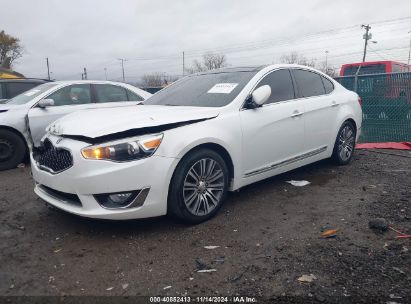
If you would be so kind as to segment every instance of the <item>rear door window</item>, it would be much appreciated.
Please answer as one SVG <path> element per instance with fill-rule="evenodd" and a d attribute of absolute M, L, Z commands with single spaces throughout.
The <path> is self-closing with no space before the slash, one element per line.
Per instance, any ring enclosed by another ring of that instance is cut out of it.
<path fill-rule="evenodd" d="M 142 97 L 135 93 L 129 90 L 125 90 L 127 91 L 128 99 L 130 101 L 143 101 L 144 99 Z"/>
<path fill-rule="evenodd" d="M 102 84 L 96 84 L 94 85 L 97 97 L 97 102 L 101 103 L 114 102 L 128 101 L 128 98 L 127 93 L 125 88 L 119 86 Z"/>
<path fill-rule="evenodd" d="M 297 70 L 293 70 L 294 77 L 296 81 L 300 97 L 309 97 L 323 95 L 325 94 L 325 89 L 320 75 L 316 73 L 309 71 L 305 70 L 301 70 L 295 69 Z"/>
<path fill-rule="evenodd" d="M 334 85 L 333 84 L 330 80 L 326 78 L 321 76 L 321 80 L 322 79 L 325 90 L 326 95 L 327 94 L 331 93 L 334 89 Z"/>

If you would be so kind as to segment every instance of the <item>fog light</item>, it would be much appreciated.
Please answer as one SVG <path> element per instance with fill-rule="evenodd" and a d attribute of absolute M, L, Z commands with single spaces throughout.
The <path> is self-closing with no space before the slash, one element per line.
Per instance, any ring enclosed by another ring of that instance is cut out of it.
<path fill-rule="evenodd" d="M 106 208 L 111 209 L 122 208 L 126 208 L 135 200 L 138 195 L 140 191 L 133 191 L 129 192 L 112 193 L 106 194 L 98 194 L 94 195 L 94 196 L 100 205 Z"/>
<path fill-rule="evenodd" d="M 126 193 L 121 193 L 109 195 L 108 198 L 110 200 L 114 203 L 117 204 L 123 204 L 128 201 L 128 200 L 132 194 L 133 193 L 130 192 Z"/>

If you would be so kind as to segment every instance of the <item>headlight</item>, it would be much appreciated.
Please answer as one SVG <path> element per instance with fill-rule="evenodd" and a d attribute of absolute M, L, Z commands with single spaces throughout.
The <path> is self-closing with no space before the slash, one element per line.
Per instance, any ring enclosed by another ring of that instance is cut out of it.
<path fill-rule="evenodd" d="M 130 161 L 148 157 L 154 154 L 154 153 L 160 145 L 164 134 L 157 134 L 155 135 L 151 135 L 138 137 L 109 143 L 101 145 L 90 146 L 81 150 L 82 156 L 87 159 L 102 160 L 109 160 L 122 162 L 123 161 Z"/>

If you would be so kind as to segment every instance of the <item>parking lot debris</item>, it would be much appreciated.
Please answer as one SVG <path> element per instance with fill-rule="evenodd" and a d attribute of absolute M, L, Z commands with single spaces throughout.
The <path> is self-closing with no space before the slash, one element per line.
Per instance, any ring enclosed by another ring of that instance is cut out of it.
<path fill-rule="evenodd" d="M 201 273 L 206 273 L 215 272 L 218 270 L 214 269 L 202 269 L 204 270 L 199 270 L 196 272 Z"/>
<path fill-rule="evenodd" d="M 400 273 L 405 275 L 406 273 L 399 268 L 397 267 L 393 267 L 393 269 Z"/>
<path fill-rule="evenodd" d="M 408 235 L 390 226 L 388 228 L 393 231 L 397 233 L 397 234 L 396 238 L 398 239 L 411 238 L 411 235 Z"/>
<path fill-rule="evenodd" d="M 124 283 L 126 284 L 122 284 L 122 288 L 125 289 L 127 289 L 129 285 L 128 283 Z"/>
<path fill-rule="evenodd" d="M 23 163 L 21 163 L 16 167 L 21 168 L 25 168 L 25 164 Z"/>
<path fill-rule="evenodd" d="M 289 181 L 285 181 L 288 183 L 294 186 L 301 187 L 305 186 L 309 184 L 310 184 L 310 182 L 305 180 L 298 181 L 296 180 L 291 180 Z"/>
<path fill-rule="evenodd" d="M 321 237 L 326 238 L 331 238 L 336 237 L 338 230 L 339 229 L 329 229 L 327 230 L 322 233 L 321 232 Z"/>
<path fill-rule="evenodd" d="M 213 250 L 220 247 L 221 246 L 204 246 L 204 248 L 209 250 Z"/>
<path fill-rule="evenodd" d="M 196 262 L 197 270 L 201 270 L 206 269 L 208 268 L 207 264 L 202 260 L 198 258 L 194 261 Z"/>
<path fill-rule="evenodd" d="M 311 274 L 309 275 L 303 275 L 297 279 L 299 282 L 306 283 L 310 283 L 317 279 L 317 277 L 315 275 Z"/>
<path fill-rule="evenodd" d="M 166 286 L 162 289 L 165 290 L 170 289 L 173 287 L 169 285 L 170 286 Z"/>
<path fill-rule="evenodd" d="M 114 289 L 114 287 L 109 287 L 105 290 L 108 291 L 110 291 Z"/>
<path fill-rule="evenodd" d="M 388 222 L 383 218 L 375 218 L 377 219 L 370 220 L 368 224 L 369 224 L 369 228 L 381 233 L 387 231 L 389 227 Z"/>

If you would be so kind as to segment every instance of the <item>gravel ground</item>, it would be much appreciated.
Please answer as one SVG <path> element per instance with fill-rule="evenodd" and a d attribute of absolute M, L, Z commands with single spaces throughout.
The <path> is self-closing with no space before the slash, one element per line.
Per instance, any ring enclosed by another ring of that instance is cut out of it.
<path fill-rule="evenodd" d="M 377 233 L 368 228 L 368 220 L 382 216 L 395 228 L 411 234 L 411 152 L 383 151 L 401 156 L 378 153 L 374 151 L 358 151 L 353 162 L 346 167 L 335 167 L 326 160 L 252 185 L 231 194 L 220 212 L 214 219 L 197 226 L 185 226 L 165 217 L 152 219 L 121 222 L 91 220 L 73 216 L 48 207 L 32 192 L 33 184 L 28 168 L 20 168 L 0 173 L 0 219 L 1 223 L 0 296 L 43 295 L 53 296 L 70 295 L 119 295 L 123 296 L 142 295 L 188 295 L 192 296 L 243 295 L 262 297 L 280 302 L 347 302 L 400 303 L 411 303 L 411 239 L 397 240 L 394 232 Z M 296 187 L 284 182 L 291 179 L 311 181 L 310 186 Z M 337 229 L 337 237 L 322 239 L 319 234 L 328 229 Z M 300 276 L 314 274 L 312 282 L 298 282 Z M 216 269 L 215 273 L 198 273 L 201 269 Z M 214 249 L 205 249 L 204 246 L 220 246 Z"/>

